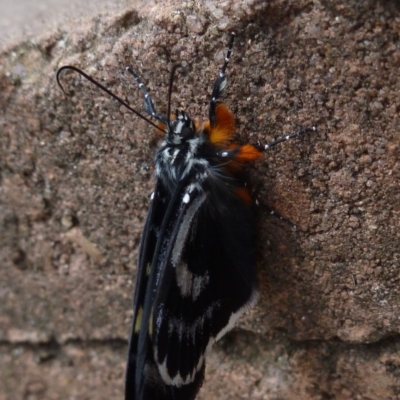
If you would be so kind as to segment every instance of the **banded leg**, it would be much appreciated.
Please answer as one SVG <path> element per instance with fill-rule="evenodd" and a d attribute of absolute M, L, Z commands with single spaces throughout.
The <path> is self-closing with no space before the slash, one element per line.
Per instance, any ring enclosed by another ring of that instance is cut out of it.
<path fill-rule="evenodd" d="M 287 218 L 283 216 L 278 212 L 271 207 L 269 205 L 262 202 L 258 199 L 256 197 L 255 203 L 257 207 L 258 207 L 269 216 L 276 218 L 288 225 L 294 230 L 298 229 L 297 228 L 297 225 Z"/>
<path fill-rule="evenodd" d="M 284 136 L 276 140 L 263 145 L 259 142 L 255 147 L 261 151 L 265 151 L 270 149 L 278 144 L 300 136 L 306 133 L 311 132 L 316 132 L 316 126 L 311 126 L 313 127 L 304 128 L 292 134 Z M 262 204 L 262 207 L 268 214 L 277 218 L 289 225 L 295 230 L 298 227 L 292 221 L 284 217 L 279 213 L 266 204 Z M 260 203 L 258 199 L 256 199 L 256 205 L 260 207 Z"/>
<path fill-rule="evenodd" d="M 292 134 L 284 136 L 276 140 L 263 145 L 259 142 L 256 147 L 260 150 L 265 151 L 277 145 L 278 144 L 300 136 L 306 133 L 316 131 L 316 126 L 312 126 L 314 127 L 304 128 Z"/>
<path fill-rule="evenodd" d="M 156 119 L 164 124 L 167 124 L 167 119 L 166 117 L 162 115 L 157 113 L 152 99 L 145 86 L 142 82 L 140 78 L 130 67 L 126 67 L 126 71 L 128 71 L 134 78 L 142 92 L 144 96 L 145 106 L 145 111 Z"/>
<path fill-rule="evenodd" d="M 217 102 L 224 90 L 226 86 L 227 82 L 227 78 L 225 72 L 230 59 L 231 54 L 235 36 L 235 32 L 232 32 L 228 48 L 227 54 L 225 58 L 224 63 L 220 72 L 214 84 L 210 102 L 209 113 L 209 118 L 211 127 L 215 126 L 216 121 L 216 117 L 215 113 Z"/>

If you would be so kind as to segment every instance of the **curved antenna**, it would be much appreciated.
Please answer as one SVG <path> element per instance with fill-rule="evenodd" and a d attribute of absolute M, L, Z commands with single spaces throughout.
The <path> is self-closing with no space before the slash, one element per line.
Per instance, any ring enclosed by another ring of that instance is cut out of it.
<path fill-rule="evenodd" d="M 57 72 L 56 78 L 58 84 L 64 93 L 67 95 L 63 87 L 60 82 L 60 75 L 62 71 L 66 70 L 70 70 L 74 71 L 78 73 L 92 83 L 105 92 L 115 99 L 139 117 L 154 127 L 160 130 L 164 133 L 163 129 L 146 117 L 139 112 L 134 109 L 127 103 L 118 96 L 113 93 L 108 89 L 93 78 L 78 68 L 76 67 L 67 65 L 60 68 Z"/>
<path fill-rule="evenodd" d="M 175 74 L 177 69 L 182 67 L 181 64 L 175 64 L 171 72 L 170 79 L 168 95 L 168 99 L 167 118 L 168 128 L 171 129 L 170 122 L 171 102 L 172 91 L 174 78 Z"/>

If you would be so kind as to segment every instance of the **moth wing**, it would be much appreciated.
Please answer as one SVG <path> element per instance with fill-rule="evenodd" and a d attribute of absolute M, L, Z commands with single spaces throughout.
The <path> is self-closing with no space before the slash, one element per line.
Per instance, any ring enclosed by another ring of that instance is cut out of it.
<path fill-rule="evenodd" d="M 204 373 L 204 359 L 207 350 L 234 325 L 235 321 L 257 300 L 258 294 L 255 266 L 256 260 L 254 217 L 252 210 L 234 194 L 224 198 L 223 204 L 216 198 L 198 196 L 187 209 L 174 237 L 169 243 L 170 251 L 165 269 L 165 277 L 161 282 L 155 302 L 153 341 L 155 358 L 161 377 L 165 383 L 182 389 L 194 384 L 199 388 L 202 382 Z M 194 399 L 197 392 L 187 400 Z"/>
<path fill-rule="evenodd" d="M 173 242 L 180 222 L 183 218 L 187 204 L 182 201 L 182 193 L 184 193 L 184 181 L 175 190 L 172 196 L 167 195 L 160 185 L 157 185 L 143 231 L 139 255 L 139 264 L 135 288 L 133 321 L 129 346 L 126 377 L 125 400 L 145 400 L 149 399 L 160 400 L 186 400 L 190 398 L 186 393 L 191 393 L 193 384 L 175 393 L 177 388 L 166 384 L 161 378 L 155 361 L 152 340 L 152 320 L 154 299 L 160 288 L 162 280 L 169 276 L 165 272 L 170 247 L 169 243 Z"/>
<path fill-rule="evenodd" d="M 151 253 L 155 248 L 157 240 L 156 233 L 162 222 L 162 196 L 158 186 L 154 193 L 147 216 L 141 239 L 139 254 L 139 259 L 135 285 L 133 307 L 133 321 L 130 335 L 126 373 L 125 380 L 125 400 L 134 400 L 138 397 L 135 395 L 136 389 L 135 380 L 138 349 L 138 340 L 145 298 L 148 285 L 148 281 L 149 275 L 148 270 L 151 264 Z"/>

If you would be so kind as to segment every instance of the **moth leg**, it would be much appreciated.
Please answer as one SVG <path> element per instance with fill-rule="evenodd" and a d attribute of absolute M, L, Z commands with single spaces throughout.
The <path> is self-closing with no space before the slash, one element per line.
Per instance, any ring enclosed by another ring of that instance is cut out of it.
<path fill-rule="evenodd" d="M 261 211 L 269 216 L 276 218 L 288 225 L 294 230 L 296 230 L 297 226 L 294 222 L 287 218 L 283 216 L 277 211 L 275 209 L 256 198 L 255 201 L 256 205 Z"/>
<path fill-rule="evenodd" d="M 142 82 L 140 78 L 130 67 L 126 67 L 126 71 L 128 71 L 134 78 L 142 92 L 144 96 L 145 107 L 145 111 L 159 121 L 165 124 L 167 124 L 167 120 L 165 116 L 162 115 L 157 113 L 152 99 L 145 86 Z"/>
<path fill-rule="evenodd" d="M 209 113 L 209 118 L 211 127 L 214 127 L 216 123 L 216 115 L 215 111 L 218 100 L 221 96 L 226 86 L 227 82 L 227 78 L 225 72 L 230 59 L 231 54 L 235 36 L 235 32 L 232 32 L 228 48 L 227 54 L 225 58 L 224 63 L 220 72 L 214 84 L 210 102 Z"/>
<path fill-rule="evenodd" d="M 263 145 L 259 142 L 255 147 L 261 151 L 265 151 L 278 144 L 300 136 L 306 133 L 316 131 L 316 126 L 304 128 L 292 134 L 284 136 L 276 140 Z M 292 227 L 292 229 L 296 229 L 296 225 L 290 220 L 284 217 L 279 213 L 266 204 L 261 204 L 257 198 L 255 201 L 257 206 L 261 206 L 264 211 L 270 215 L 275 217 L 279 219 Z"/>
<path fill-rule="evenodd" d="M 314 126 L 310 127 L 304 128 L 292 134 L 284 136 L 274 141 L 268 143 L 264 145 L 259 142 L 257 143 L 256 148 L 261 151 L 265 151 L 273 147 L 282 142 L 287 141 L 300 136 L 306 133 L 311 132 L 315 132 L 317 128 L 315 127 L 317 126 Z"/>

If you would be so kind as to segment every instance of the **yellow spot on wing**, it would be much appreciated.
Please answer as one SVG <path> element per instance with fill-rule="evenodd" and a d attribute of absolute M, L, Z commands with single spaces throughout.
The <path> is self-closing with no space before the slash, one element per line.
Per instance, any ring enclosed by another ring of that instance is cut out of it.
<path fill-rule="evenodd" d="M 135 323 L 134 327 L 134 331 L 135 333 L 139 333 L 143 313 L 143 309 L 144 308 L 140 307 L 137 314 Z"/>
<path fill-rule="evenodd" d="M 152 336 L 153 330 L 153 311 L 150 316 L 149 327 L 149 335 Z"/>

